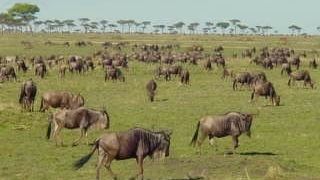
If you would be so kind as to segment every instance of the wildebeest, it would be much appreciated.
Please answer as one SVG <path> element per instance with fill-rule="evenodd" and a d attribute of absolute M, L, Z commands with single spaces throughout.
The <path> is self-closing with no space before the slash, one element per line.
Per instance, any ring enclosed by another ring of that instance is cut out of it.
<path fill-rule="evenodd" d="M 301 61 L 299 56 L 296 56 L 292 58 L 289 62 L 290 64 L 296 66 L 296 69 L 299 70 L 300 65 Z"/>
<path fill-rule="evenodd" d="M 153 79 L 149 81 L 146 86 L 147 91 L 147 95 L 148 95 L 150 101 L 153 102 L 154 100 L 155 92 L 157 88 L 157 84 L 156 83 Z"/>
<path fill-rule="evenodd" d="M 73 110 L 69 110 L 63 109 L 50 115 L 49 119 L 49 123 L 47 131 L 47 138 L 49 139 L 51 135 L 51 130 L 52 122 L 54 125 L 53 137 L 55 140 L 57 146 L 58 144 L 58 136 L 62 128 L 73 129 L 81 128 L 81 133 L 79 138 L 73 142 L 73 146 L 77 145 L 80 141 L 85 134 L 85 136 L 88 144 L 87 136 L 87 132 L 90 127 L 94 126 L 99 129 L 105 129 L 109 128 L 110 124 L 110 120 L 109 115 L 105 109 L 101 110 L 103 111 L 98 111 L 90 109 L 83 107 L 78 108 Z M 61 138 L 61 145 L 63 145 L 63 142 Z"/>
<path fill-rule="evenodd" d="M 114 81 L 119 80 L 123 82 L 125 82 L 125 78 L 122 72 L 119 68 L 113 66 L 110 68 L 108 68 L 105 74 L 105 81 L 109 80 L 111 79 L 114 83 Z"/>
<path fill-rule="evenodd" d="M 318 65 L 315 58 L 314 60 L 313 58 L 313 60 L 309 62 L 309 67 L 315 69 L 316 69 Z"/>
<path fill-rule="evenodd" d="M 200 147 L 205 138 L 209 137 L 210 142 L 215 137 L 219 138 L 228 136 L 232 136 L 233 144 L 234 151 L 238 146 L 238 138 L 242 133 L 246 133 L 250 137 L 251 133 L 250 129 L 252 123 L 253 115 L 248 113 L 234 112 L 229 112 L 225 114 L 217 116 L 206 116 L 200 119 L 198 122 L 196 130 L 190 144 L 195 146 L 196 145 Z M 200 130 L 200 135 L 198 134 Z"/>
<path fill-rule="evenodd" d="M 235 74 L 233 70 L 229 69 L 228 69 L 224 67 L 224 68 L 222 72 L 222 77 L 220 78 L 225 79 L 226 77 L 235 78 Z"/>
<path fill-rule="evenodd" d="M 248 72 L 242 72 L 238 74 L 237 74 L 234 79 L 233 84 L 233 90 L 236 90 L 237 88 L 237 83 L 241 83 L 241 87 L 242 86 L 245 84 L 247 84 L 249 86 L 251 82 L 252 78 L 251 74 Z"/>
<path fill-rule="evenodd" d="M 208 71 L 211 71 L 212 69 L 212 65 L 210 60 L 209 59 L 205 61 L 204 65 L 204 69 Z"/>
<path fill-rule="evenodd" d="M 19 103 L 22 105 L 23 109 L 26 109 L 30 111 L 33 111 L 34 107 L 33 109 L 34 102 L 37 92 L 37 87 L 35 83 L 34 83 L 32 79 L 29 79 L 22 84 L 19 99 Z"/>
<path fill-rule="evenodd" d="M 62 64 L 59 68 L 59 77 L 61 78 L 65 77 L 65 73 L 66 73 L 67 66 L 63 65 Z"/>
<path fill-rule="evenodd" d="M 28 70 L 28 67 L 26 65 L 24 60 L 18 60 L 16 63 L 18 67 L 18 71 L 22 70 L 24 73 Z"/>
<path fill-rule="evenodd" d="M 171 80 L 171 75 L 170 71 L 168 67 L 163 67 L 159 66 L 161 67 L 156 68 L 155 73 L 155 77 L 158 78 L 159 78 L 163 75 L 165 80 L 167 81 Z"/>
<path fill-rule="evenodd" d="M 282 76 L 284 71 L 285 73 L 286 71 L 287 75 L 290 75 L 292 71 L 291 66 L 289 63 L 284 63 L 283 65 L 282 63 L 281 74 Z"/>
<path fill-rule="evenodd" d="M 41 100 L 40 111 L 43 112 L 51 107 L 54 108 L 59 108 L 64 109 L 62 108 L 71 109 L 75 109 L 83 106 L 85 102 L 83 96 L 79 95 L 81 94 L 75 95 L 70 92 L 60 91 L 50 91 L 52 92 L 47 92 L 43 94 Z"/>
<path fill-rule="evenodd" d="M 44 78 L 44 75 L 47 73 L 47 69 L 45 64 L 43 63 L 39 63 L 35 65 L 35 75 L 37 76 L 41 76 L 39 77 Z"/>
<path fill-rule="evenodd" d="M 270 82 L 261 82 L 254 85 L 252 94 L 251 95 L 251 100 L 252 102 L 255 96 L 257 100 L 257 96 L 264 96 L 265 98 L 270 97 L 270 99 L 273 105 L 275 106 L 279 106 L 280 104 L 280 96 L 278 96 L 272 83 Z"/>
<path fill-rule="evenodd" d="M 173 65 L 169 67 L 169 72 L 170 74 L 174 74 L 176 78 L 177 74 L 178 75 L 180 76 L 182 71 L 183 70 L 181 65 Z"/>
<path fill-rule="evenodd" d="M 16 82 L 17 78 L 16 73 L 15 74 L 15 69 L 11 66 L 4 66 L 0 68 L 0 78 L 2 79 L 6 79 L 8 82 L 10 79 L 14 79 Z"/>
<path fill-rule="evenodd" d="M 180 82 L 183 84 L 189 85 L 190 81 L 190 74 L 188 70 L 183 70 L 181 74 Z"/>
<path fill-rule="evenodd" d="M 146 156 L 153 158 L 155 154 L 159 154 L 163 157 L 164 156 L 169 156 L 170 140 L 171 132 L 162 131 L 156 132 L 140 128 L 134 128 L 124 132 L 119 132 L 107 133 L 103 135 L 95 141 L 94 146 L 91 152 L 74 163 L 74 167 L 77 169 L 81 168 L 92 156 L 97 149 L 98 151 L 98 162 L 96 168 L 96 179 L 99 179 L 100 171 L 101 166 L 105 166 L 109 173 L 116 179 L 115 175 L 112 171 L 110 165 L 113 160 L 123 160 L 133 158 L 135 158 L 139 167 L 139 172 L 138 176 L 143 176 L 143 162 Z"/>
<path fill-rule="evenodd" d="M 290 73 L 288 82 L 288 86 L 292 86 L 291 85 L 292 80 L 294 84 L 295 81 L 304 81 L 304 88 L 308 83 L 312 89 L 314 87 L 314 83 L 311 79 L 311 77 L 309 71 L 305 70 L 300 70 L 302 71 L 297 71 Z"/>

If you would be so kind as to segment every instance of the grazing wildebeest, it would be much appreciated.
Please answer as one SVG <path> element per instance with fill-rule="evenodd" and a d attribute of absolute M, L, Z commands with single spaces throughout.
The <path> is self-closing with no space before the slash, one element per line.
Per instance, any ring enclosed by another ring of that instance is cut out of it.
<path fill-rule="evenodd" d="M 157 88 L 157 84 L 156 83 L 153 79 L 149 81 L 146 86 L 147 91 L 147 95 L 148 95 L 150 101 L 153 102 L 154 100 L 155 92 Z"/>
<path fill-rule="evenodd" d="M 30 110 L 28 111 L 33 111 L 34 107 L 33 109 L 34 102 L 37 92 L 37 87 L 35 83 L 34 83 L 32 79 L 30 79 L 28 80 L 22 84 L 21 89 L 19 100 L 19 103 L 22 105 L 23 109 Z"/>
<path fill-rule="evenodd" d="M 170 140 L 171 132 L 163 131 L 155 132 L 148 130 L 140 128 L 134 128 L 124 132 L 119 132 L 107 133 L 103 135 L 95 141 L 94 146 L 91 152 L 87 155 L 75 162 L 74 167 L 77 169 L 81 168 L 92 156 L 97 149 L 98 151 L 98 162 L 96 168 L 96 179 L 100 179 L 100 170 L 102 166 L 105 166 L 109 173 L 116 179 L 116 175 L 112 171 L 110 165 L 113 160 L 123 160 L 133 158 L 135 158 L 139 167 L 139 173 L 137 176 L 143 178 L 143 163 L 144 159 L 148 156 L 152 158 L 157 154 L 161 154 L 161 157 L 165 157 L 169 156 Z"/>
<path fill-rule="evenodd" d="M 59 77 L 61 78 L 65 77 L 65 75 L 67 67 L 66 65 L 61 65 L 59 68 Z"/>
<path fill-rule="evenodd" d="M 282 63 L 281 74 L 282 76 L 284 71 L 285 73 L 286 71 L 287 75 L 290 75 L 292 71 L 290 63 L 284 63 L 283 65 Z"/>
<path fill-rule="evenodd" d="M 117 80 L 119 80 L 123 82 L 125 82 L 125 78 L 122 72 L 119 68 L 113 66 L 110 68 L 108 68 L 105 74 L 105 81 L 109 80 L 111 79 L 114 83 Z"/>
<path fill-rule="evenodd" d="M 174 65 L 169 67 L 169 72 L 170 74 L 174 74 L 176 78 L 177 74 L 178 75 L 180 76 L 183 69 L 181 65 Z"/>
<path fill-rule="evenodd" d="M 169 68 L 165 67 L 160 67 L 162 66 L 158 67 L 155 71 L 155 76 L 156 78 L 160 78 L 161 76 L 162 74 L 167 82 L 168 81 L 171 79 L 171 74 Z"/>
<path fill-rule="evenodd" d="M 190 74 L 188 70 L 183 70 L 181 74 L 181 77 L 180 82 L 183 84 L 189 85 L 190 78 Z"/>
<path fill-rule="evenodd" d="M 299 70 L 300 65 L 301 61 L 299 56 L 296 56 L 292 58 L 289 62 L 290 64 L 296 66 L 296 69 Z"/>
<path fill-rule="evenodd" d="M 314 83 L 311 79 L 311 77 L 309 71 L 305 70 L 300 70 L 302 71 L 297 71 L 290 73 L 288 82 L 288 86 L 292 86 L 291 85 L 292 80 L 294 84 L 295 81 L 304 81 L 304 88 L 308 83 L 312 89 L 314 87 Z"/>
<path fill-rule="evenodd" d="M 237 83 L 241 83 L 241 87 L 242 86 L 245 84 L 247 84 L 249 86 L 251 83 L 252 77 L 250 73 L 248 72 L 242 72 L 238 74 L 236 74 L 236 75 L 233 82 L 233 90 L 236 90 L 237 88 Z"/>
<path fill-rule="evenodd" d="M 221 76 L 222 79 L 226 79 L 226 77 L 235 78 L 235 74 L 233 70 L 229 69 L 228 69 L 224 67 L 222 74 L 222 78 Z"/>
<path fill-rule="evenodd" d="M 73 94 L 69 92 L 61 91 L 53 91 L 51 92 L 47 92 L 42 95 L 41 103 L 40 107 L 40 111 L 43 112 L 51 107 L 54 108 L 59 108 L 64 109 L 62 108 L 71 109 L 75 109 L 83 106 L 85 102 L 84 103 L 84 98 L 80 94 L 76 95 Z"/>
<path fill-rule="evenodd" d="M 208 71 L 211 71 L 212 69 L 212 65 L 210 59 L 209 59 L 205 61 L 204 65 L 204 69 Z"/>
<path fill-rule="evenodd" d="M 22 71 L 21 70 L 25 73 L 27 71 L 28 67 L 26 65 L 24 60 L 18 60 L 16 63 L 18 67 L 18 71 Z"/>
<path fill-rule="evenodd" d="M 0 71 L 0 75 L 1 79 L 6 79 L 8 82 L 10 79 L 14 79 L 16 82 L 17 78 L 14 68 L 11 66 L 4 66 L 2 67 L 1 67 Z"/>
<path fill-rule="evenodd" d="M 47 73 L 47 69 L 45 64 L 43 63 L 39 63 L 35 65 L 35 75 L 37 76 L 41 76 L 39 77 L 44 78 L 44 75 Z"/>
<path fill-rule="evenodd" d="M 196 145 L 200 147 L 205 138 L 208 136 L 211 144 L 211 140 L 215 137 L 219 138 L 228 136 L 232 136 L 233 144 L 234 151 L 238 146 L 238 138 L 242 133 L 246 133 L 250 137 L 251 132 L 250 130 L 252 122 L 253 116 L 252 114 L 237 112 L 229 112 L 225 114 L 217 116 L 206 116 L 200 119 L 198 122 L 196 130 L 190 144 L 194 146 Z M 200 130 L 200 135 L 198 134 Z"/>
<path fill-rule="evenodd" d="M 251 103 L 256 95 L 256 98 L 257 100 L 257 96 L 264 96 L 267 100 L 267 97 L 270 97 L 271 103 L 275 106 L 279 106 L 280 104 L 280 96 L 278 96 L 272 83 L 270 82 L 261 82 L 254 85 L 252 94 L 251 95 Z"/>
<path fill-rule="evenodd" d="M 313 60 L 309 62 L 309 67 L 315 69 L 316 69 L 318 65 L 315 58 L 314 60 L 313 58 Z"/>
<path fill-rule="evenodd" d="M 77 145 L 85 134 L 87 145 L 88 143 L 87 136 L 87 132 L 90 127 L 94 126 L 98 129 L 105 129 L 109 128 L 110 124 L 110 120 L 109 115 L 105 109 L 101 110 L 103 111 L 98 111 L 90 109 L 83 107 L 78 108 L 73 110 L 69 110 L 63 109 L 57 112 L 56 112 L 49 116 L 49 123 L 47 131 L 47 138 L 50 139 L 51 133 L 51 128 L 53 122 L 54 126 L 53 137 L 55 140 L 57 146 L 58 144 L 58 136 L 62 128 L 73 129 L 81 128 L 81 133 L 79 138 L 73 142 L 73 146 Z M 61 145 L 63 145 L 63 142 L 61 138 Z"/>

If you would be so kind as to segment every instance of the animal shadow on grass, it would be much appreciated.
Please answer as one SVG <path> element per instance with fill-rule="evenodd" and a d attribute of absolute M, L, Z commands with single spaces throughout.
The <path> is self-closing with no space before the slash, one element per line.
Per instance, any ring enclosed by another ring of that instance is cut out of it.
<path fill-rule="evenodd" d="M 160 102 L 164 102 L 169 100 L 167 99 L 158 99 L 154 101 Z"/>
<path fill-rule="evenodd" d="M 263 156 L 276 156 L 277 154 L 270 152 L 258 152 L 252 151 L 254 152 L 245 152 L 239 153 L 239 155 L 250 156 L 258 156 L 262 155 Z"/>

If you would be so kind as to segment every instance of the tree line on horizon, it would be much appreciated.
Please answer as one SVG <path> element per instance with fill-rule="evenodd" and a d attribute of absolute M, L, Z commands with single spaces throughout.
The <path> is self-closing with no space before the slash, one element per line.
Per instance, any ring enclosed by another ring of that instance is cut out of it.
<path fill-rule="evenodd" d="M 193 22 L 188 24 L 182 21 L 177 22 L 170 25 L 160 24 L 154 24 L 150 21 L 138 21 L 131 19 L 126 20 L 124 19 L 113 22 L 106 20 L 94 21 L 87 18 L 80 18 L 76 20 L 71 19 L 61 20 L 57 19 L 47 20 L 41 20 L 35 15 L 41 10 L 37 5 L 25 3 L 16 3 L 5 12 L 0 13 L 0 20 L 1 34 L 8 33 L 23 33 L 27 32 L 31 33 L 35 32 L 52 33 L 72 33 L 76 32 L 81 33 L 125 33 L 129 34 L 134 33 L 172 34 L 220 34 L 224 35 L 228 34 L 235 35 L 269 35 L 278 34 L 278 31 L 274 29 L 274 27 L 267 25 L 260 26 L 260 25 L 251 27 L 243 23 L 238 19 L 233 19 L 226 21 L 217 22 L 209 21 L 201 25 L 199 22 Z M 288 27 L 290 31 L 291 35 L 300 35 L 306 33 L 302 33 L 303 28 L 297 25 L 293 24 Z M 320 26 L 316 28 L 320 32 Z"/>

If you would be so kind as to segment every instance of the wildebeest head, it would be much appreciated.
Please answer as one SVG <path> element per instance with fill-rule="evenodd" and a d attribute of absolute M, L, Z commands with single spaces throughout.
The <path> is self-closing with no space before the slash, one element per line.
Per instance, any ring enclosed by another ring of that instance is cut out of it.
<path fill-rule="evenodd" d="M 72 109 L 74 109 L 84 106 L 85 102 L 84 97 L 82 95 L 78 94 L 78 95 L 72 97 L 72 101 L 71 105 Z"/>
<path fill-rule="evenodd" d="M 108 129 L 110 126 L 110 118 L 108 113 L 107 112 L 105 107 L 103 107 L 103 109 L 101 111 L 103 117 L 100 118 L 98 123 L 98 127 L 99 125 L 101 129 Z"/>
<path fill-rule="evenodd" d="M 156 132 L 156 133 L 159 138 L 159 142 L 157 147 L 155 151 L 154 152 L 153 157 L 154 155 L 155 154 L 159 154 L 161 158 L 169 156 L 170 142 L 172 132 L 170 131 L 159 131 L 161 132 Z"/>

